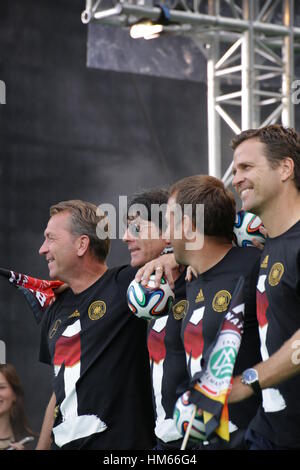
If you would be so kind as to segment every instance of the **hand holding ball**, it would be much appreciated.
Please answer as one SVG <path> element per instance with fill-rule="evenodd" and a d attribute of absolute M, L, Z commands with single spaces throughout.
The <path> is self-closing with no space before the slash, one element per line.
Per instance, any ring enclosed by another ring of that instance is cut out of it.
<path fill-rule="evenodd" d="M 130 309 L 137 317 L 149 320 L 152 320 L 161 316 L 168 314 L 174 300 L 174 294 L 165 278 L 161 278 L 161 283 L 159 287 L 155 287 L 155 275 L 151 275 L 148 283 L 144 286 L 134 280 L 130 283 L 127 292 L 127 301 Z"/>
<path fill-rule="evenodd" d="M 260 231 L 260 227 L 264 226 L 263 225 L 261 219 L 257 216 L 249 212 L 243 211 L 239 211 L 236 215 L 236 219 L 234 225 L 234 240 L 237 246 L 242 247 L 253 246 L 253 239 L 256 239 L 259 243 L 264 244 L 266 240 L 264 235 Z"/>
<path fill-rule="evenodd" d="M 196 405 L 189 402 L 189 398 L 190 392 L 188 391 L 180 396 L 175 405 L 173 418 L 175 422 L 177 429 L 182 436 L 184 436 L 190 421 L 191 421 L 194 410 Z M 203 441 L 207 440 L 205 426 L 202 415 L 200 410 L 197 411 L 190 431 L 189 438 L 194 441 Z"/>

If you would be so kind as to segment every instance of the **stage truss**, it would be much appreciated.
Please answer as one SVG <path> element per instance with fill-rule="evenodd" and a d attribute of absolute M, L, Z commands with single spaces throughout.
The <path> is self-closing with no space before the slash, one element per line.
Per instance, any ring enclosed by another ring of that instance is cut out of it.
<path fill-rule="evenodd" d="M 199 45 L 207 60 L 207 111 L 208 133 L 208 165 L 209 175 L 222 177 L 222 162 L 221 122 L 225 122 L 235 135 L 245 129 L 267 125 L 281 121 L 284 126 L 295 126 L 293 95 L 295 82 L 294 69 L 294 52 L 300 48 L 300 28 L 294 25 L 294 0 L 207 0 L 161 0 L 158 7 L 158 0 L 131 0 L 127 1 L 101 0 L 86 0 L 86 8 L 81 17 L 84 24 L 95 21 L 127 28 L 142 18 L 157 21 L 161 14 L 161 6 L 168 8 L 169 23 L 164 26 L 165 34 L 189 35 Z M 231 165 L 222 178 L 226 185 L 231 184 Z"/>

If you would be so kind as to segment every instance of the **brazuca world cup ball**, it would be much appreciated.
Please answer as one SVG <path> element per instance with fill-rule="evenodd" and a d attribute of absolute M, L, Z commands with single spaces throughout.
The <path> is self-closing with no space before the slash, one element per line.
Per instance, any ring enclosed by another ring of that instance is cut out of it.
<path fill-rule="evenodd" d="M 254 246 L 252 242 L 255 237 L 260 243 L 264 244 L 266 240 L 264 236 L 258 229 L 263 225 L 261 219 L 256 215 L 246 211 L 239 211 L 236 215 L 234 226 L 234 240 L 237 246 L 243 247 L 250 246 Z"/>
<path fill-rule="evenodd" d="M 175 421 L 176 426 L 179 433 L 184 437 L 192 415 L 195 405 L 189 403 L 189 392 L 185 392 L 184 394 L 180 396 L 175 405 L 173 417 Z M 205 426 L 202 415 L 199 415 L 197 412 L 193 421 L 189 436 L 189 439 L 196 441 L 203 441 L 207 440 Z"/>
<path fill-rule="evenodd" d="M 167 314 L 171 307 L 175 296 L 168 283 L 164 278 L 161 278 L 161 285 L 157 288 L 154 284 L 155 276 L 151 275 L 146 287 L 134 280 L 130 284 L 127 291 L 127 302 L 130 309 L 136 316 L 147 320 L 151 320 Z"/>

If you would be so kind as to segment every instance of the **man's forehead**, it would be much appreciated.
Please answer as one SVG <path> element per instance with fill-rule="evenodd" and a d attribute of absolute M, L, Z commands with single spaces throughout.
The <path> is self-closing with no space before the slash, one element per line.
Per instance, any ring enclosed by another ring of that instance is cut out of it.
<path fill-rule="evenodd" d="M 61 212 L 51 216 L 46 227 L 45 232 L 49 233 L 50 231 L 60 229 L 69 229 L 70 225 L 70 222 L 71 214 L 67 212 Z"/>
<path fill-rule="evenodd" d="M 258 153 L 263 155 L 264 153 L 265 148 L 265 144 L 260 141 L 259 139 L 255 138 L 251 138 L 241 142 L 236 148 L 234 151 L 234 157 L 238 157 L 242 156 L 246 154 L 251 157 L 252 156 L 256 155 Z"/>

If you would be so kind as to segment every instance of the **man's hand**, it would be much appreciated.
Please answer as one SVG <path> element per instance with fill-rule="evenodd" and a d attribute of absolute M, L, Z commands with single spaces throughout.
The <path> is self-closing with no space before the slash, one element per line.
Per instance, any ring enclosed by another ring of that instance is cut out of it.
<path fill-rule="evenodd" d="M 53 290 L 53 291 L 55 295 L 51 300 L 49 304 L 50 305 L 52 305 L 55 301 L 58 295 L 62 293 L 67 289 L 69 288 L 69 285 L 65 283 L 63 283 L 58 287 L 54 289 Z"/>
<path fill-rule="evenodd" d="M 141 282 L 142 285 L 146 285 L 151 275 L 155 272 L 155 287 L 159 287 L 162 276 L 167 280 L 172 290 L 174 287 L 174 282 L 172 274 L 172 270 L 177 268 L 180 266 L 176 263 L 174 254 L 167 254 L 159 257 L 147 263 L 141 268 L 140 268 L 136 274 L 135 279 L 137 282 Z"/>
<path fill-rule="evenodd" d="M 265 249 L 264 248 L 264 244 L 259 241 L 259 240 L 254 238 L 252 241 L 253 245 L 257 248 L 261 250 Z M 268 237 L 268 233 L 264 226 L 260 226 L 259 229 L 260 233 L 266 238 Z"/>
<path fill-rule="evenodd" d="M 196 278 L 198 277 L 198 273 L 197 272 L 192 266 L 188 266 L 187 269 L 185 279 L 186 281 L 191 282 L 194 276 Z"/>
<path fill-rule="evenodd" d="M 64 283 L 55 289 L 53 289 L 53 291 L 55 294 L 56 295 L 63 293 L 65 290 L 69 288 L 69 285 L 66 283 Z"/>

